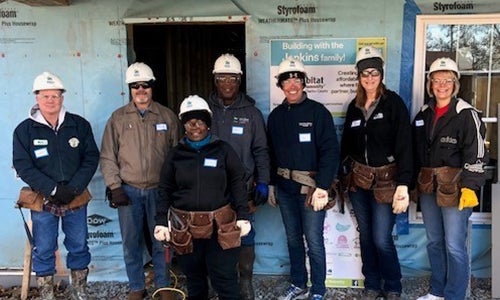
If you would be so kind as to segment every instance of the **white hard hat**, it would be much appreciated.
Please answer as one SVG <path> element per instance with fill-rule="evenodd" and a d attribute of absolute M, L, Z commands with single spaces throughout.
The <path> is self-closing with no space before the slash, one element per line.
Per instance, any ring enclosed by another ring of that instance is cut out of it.
<path fill-rule="evenodd" d="M 299 60 L 292 57 L 293 56 L 288 56 L 287 59 L 283 60 L 280 64 L 278 68 L 278 72 L 276 76 L 277 79 L 281 74 L 282 74 L 290 72 L 299 72 L 304 74 L 304 76 L 307 76 L 303 63 Z"/>
<path fill-rule="evenodd" d="M 214 65 L 213 74 L 219 73 L 238 74 L 243 74 L 241 67 L 240 61 L 233 55 L 231 54 L 223 54 L 215 61 Z"/>
<path fill-rule="evenodd" d="M 429 69 L 429 74 L 428 72 L 427 78 L 430 79 L 431 73 L 435 72 L 436 71 L 454 71 L 457 76 L 459 80 L 460 78 L 460 74 L 458 70 L 458 67 L 454 60 L 451 59 L 446 57 L 442 57 L 435 60 L 431 65 Z"/>
<path fill-rule="evenodd" d="M 126 72 L 126 83 L 128 84 L 136 82 L 143 82 L 141 81 L 147 82 L 151 80 L 155 80 L 152 69 L 147 65 L 141 62 L 137 62 L 129 66 Z"/>
<path fill-rule="evenodd" d="M 65 89 L 61 80 L 59 77 L 49 72 L 43 72 L 34 79 L 32 92 L 35 93 L 38 91 L 42 90 L 46 90 L 53 89 L 62 90 L 62 92 L 65 92 Z"/>
<path fill-rule="evenodd" d="M 378 58 L 382 60 L 382 62 L 384 61 L 381 52 L 376 48 L 370 45 L 368 46 L 363 47 L 357 52 L 356 59 L 356 64 L 365 59 L 374 58 Z"/>
<path fill-rule="evenodd" d="M 208 112 L 210 116 L 212 116 L 212 112 L 209 107 L 206 101 L 202 98 L 197 95 L 191 95 L 186 98 L 183 101 L 180 106 L 179 118 L 182 118 L 182 115 L 188 112 L 193 111 L 199 111 L 199 110 Z"/>

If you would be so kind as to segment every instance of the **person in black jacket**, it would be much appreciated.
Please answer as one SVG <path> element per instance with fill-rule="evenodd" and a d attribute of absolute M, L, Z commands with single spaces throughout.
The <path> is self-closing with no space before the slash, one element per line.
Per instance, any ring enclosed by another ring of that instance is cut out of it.
<path fill-rule="evenodd" d="M 55 299 L 53 279 L 55 272 L 57 243 L 60 221 L 65 235 L 64 244 L 68 252 L 67 266 L 71 271 L 73 289 L 71 299 L 88 299 L 86 283 L 91 256 L 87 242 L 87 203 L 90 197 L 79 197 L 85 191 L 97 168 L 99 159 L 99 152 L 89 122 L 80 116 L 68 112 L 63 105 L 65 88 L 60 78 L 49 72 L 44 72 L 35 78 L 33 85 L 33 92 L 36 98 L 36 104 L 31 108 L 30 117 L 19 124 L 14 131 L 13 144 L 13 165 L 20 178 L 34 190 L 45 196 L 43 211 L 30 211 L 33 224 L 33 270 L 36 274 L 38 286 L 43 299 Z"/>
<path fill-rule="evenodd" d="M 383 81 L 383 58 L 379 51 L 371 46 L 365 46 L 357 54 L 358 85 L 356 98 L 349 104 L 346 114 L 341 144 L 341 176 L 348 176 L 346 184 L 349 190 L 349 197 L 358 223 L 362 263 L 362 272 L 365 277 L 363 299 L 376 299 L 382 295 L 389 299 L 399 299 L 402 291 L 400 266 L 392 235 L 396 215 L 406 211 L 409 204 L 408 188 L 411 183 L 413 174 L 412 169 L 411 125 L 408 110 L 399 95 L 385 88 Z"/>
<path fill-rule="evenodd" d="M 326 213 L 324 209 L 328 202 L 328 193 L 337 171 L 339 148 L 334 122 L 331 113 L 321 104 L 309 98 L 304 90 L 306 83 L 306 72 L 302 61 L 289 57 L 278 66 L 277 84 L 285 95 L 285 100 L 270 113 L 268 120 L 268 131 L 271 161 L 271 178 L 274 185 L 269 188 L 269 203 L 275 207 L 279 201 L 279 206 L 285 228 L 290 262 L 291 285 L 278 296 L 278 300 L 306 299 L 322 300 L 326 291 L 325 283 L 326 275 L 326 257 L 323 232 Z M 311 274 L 310 278 L 312 285 L 308 292 L 307 284 L 309 280 L 306 268 L 306 249 L 303 238 L 306 237 Z"/>
<path fill-rule="evenodd" d="M 428 104 L 425 104 L 415 118 L 413 124 L 416 169 L 419 173 L 417 179 L 420 205 L 427 236 L 427 250 L 431 268 L 430 292 L 418 300 L 465 299 L 470 277 L 470 268 L 467 251 L 467 234 L 468 220 L 472 213 L 472 208 L 479 204 L 476 193 L 485 182 L 484 164 L 487 163 L 487 154 L 484 141 L 485 127 L 477 110 L 467 102 L 457 97 L 460 86 L 460 75 L 457 65 L 452 59 L 443 57 L 436 60 L 431 64 L 428 75 L 427 92 L 431 98 Z"/>
<path fill-rule="evenodd" d="M 213 71 L 216 90 L 211 93 L 208 101 L 210 108 L 213 113 L 211 132 L 231 145 L 235 150 L 244 165 L 246 172 L 245 176 L 248 192 L 248 201 L 252 213 L 256 210 L 256 206 L 265 204 L 268 198 L 269 168 L 269 156 L 265 124 L 261 111 L 255 105 L 255 100 L 239 90 L 243 74 L 239 60 L 233 54 L 223 54 L 215 61 Z M 242 239 L 242 246 L 238 265 L 240 280 L 240 288 L 242 300 L 253 300 L 255 296 L 252 283 L 255 254 L 255 231 L 253 225 L 250 233 Z M 252 222 L 254 218 L 251 214 Z"/>
<path fill-rule="evenodd" d="M 245 179 L 245 170 L 236 153 L 230 145 L 209 133 L 212 113 L 205 101 L 198 96 L 189 96 L 181 104 L 179 116 L 187 134 L 174 149 L 169 153 L 163 166 L 160 178 L 160 197 L 157 202 L 156 226 L 154 232 L 155 238 L 160 241 L 170 241 L 177 253 L 180 266 L 187 279 L 188 299 L 208 299 L 209 288 L 207 276 L 220 300 L 240 299 L 237 268 L 240 250 L 241 236 L 247 235 L 251 228 L 249 217 Z"/>

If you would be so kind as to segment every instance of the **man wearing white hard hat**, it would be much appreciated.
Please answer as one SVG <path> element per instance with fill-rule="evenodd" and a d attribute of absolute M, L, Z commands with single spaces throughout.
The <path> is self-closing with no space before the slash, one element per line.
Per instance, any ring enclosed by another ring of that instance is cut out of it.
<path fill-rule="evenodd" d="M 214 63 L 213 73 L 216 90 L 211 93 L 208 100 L 209 105 L 213 113 L 211 131 L 215 135 L 227 142 L 234 148 L 245 166 L 249 205 L 255 212 L 255 207 L 266 203 L 268 198 L 269 168 L 269 156 L 264 118 L 261 112 L 255 105 L 255 100 L 239 90 L 243 74 L 239 60 L 233 54 L 222 54 Z M 242 239 L 242 248 L 238 265 L 240 282 L 240 288 L 242 300 L 250 300 L 255 298 L 252 282 L 253 274 L 253 266 L 255 258 L 255 232 L 252 225 L 252 231 Z"/>
<path fill-rule="evenodd" d="M 326 213 L 325 209 L 329 201 L 328 191 L 333 183 L 337 171 L 339 148 L 334 121 L 330 112 L 320 103 L 309 98 L 305 91 L 307 76 L 303 63 L 297 59 L 289 57 L 278 66 L 277 86 L 281 88 L 285 97 L 282 103 L 271 112 L 268 119 L 268 131 L 271 160 L 271 181 L 275 184 L 269 188 L 269 203 L 274 206 L 279 205 L 286 232 L 291 267 L 290 268 L 291 284 L 288 289 L 280 293 L 278 300 L 304 299 L 323 300 L 326 290 L 325 284 L 326 276 L 326 257 L 323 232 Z M 310 279 L 306 268 L 306 249 L 303 238 L 307 241 L 307 252 L 310 264 Z M 308 289 L 307 284 L 309 279 L 313 285 Z"/>
<path fill-rule="evenodd" d="M 415 150 L 415 162 L 418 173 L 417 187 L 419 192 L 419 200 L 427 237 L 427 251 L 431 268 L 430 288 L 429 293 L 417 299 L 424 300 L 465 299 L 467 288 L 470 282 L 470 269 L 467 243 L 468 221 L 475 206 L 479 205 L 477 194 L 485 182 L 484 165 L 489 161 L 485 145 L 485 126 L 481 119 L 481 113 L 469 103 L 457 97 L 460 87 L 460 73 L 454 60 L 446 57 L 436 59 L 431 65 L 427 78 L 427 91 L 431 100 L 421 108 L 413 123 Z"/>
<path fill-rule="evenodd" d="M 36 104 L 30 109 L 29 118 L 20 123 L 14 131 L 13 148 L 13 165 L 20 178 L 33 190 L 44 195 L 45 201 L 41 210 L 31 209 L 31 217 L 33 224 L 33 266 L 42 299 L 56 299 L 54 293 L 54 277 L 55 273 L 57 241 L 60 221 L 65 235 L 64 244 L 68 253 L 66 263 L 71 272 L 72 288 L 71 299 L 90 299 L 86 289 L 88 267 L 91 257 L 87 243 L 87 203 L 91 198 L 86 189 L 98 166 L 99 154 L 89 122 L 80 116 L 67 111 L 63 105 L 65 88 L 60 78 L 49 72 L 44 72 L 35 78 L 33 85 L 33 92 L 36 98 Z"/>
<path fill-rule="evenodd" d="M 117 208 L 123 242 L 124 256 L 129 283 L 130 291 L 128 299 L 143 299 L 146 294 L 145 277 L 143 267 L 143 256 L 144 244 L 143 225 L 147 224 L 147 231 L 153 241 L 152 250 L 152 257 L 154 272 L 154 282 L 157 289 L 169 286 L 170 280 L 165 258 L 165 251 L 162 245 L 153 238 L 154 218 L 156 211 L 155 203 L 158 198 L 158 188 L 160 177 L 160 171 L 166 156 L 172 147 L 176 145 L 180 136 L 180 129 L 179 122 L 173 111 L 153 100 L 153 86 L 155 78 L 150 67 L 143 63 L 137 62 L 129 66 L 126 72 L 126 82 L 130 89 L 131 102 L 113 112 L 106 125 L 102 141 L 100 164 L 105 183 L 108 189 L 108 197 L 111 207 Z M 168 291 L 160 291 L 160 299 L 171 299 Z"/>
<path fill-rule="evenodd" d="M 220 300 L 240 300 L 237 271 L 237 263 L 239 258 L 241 238 L 249 233 L 251 225 L 248 219 L 248 209 L 244 168 L 234 149 L 226 142 L 211 134 L 212 112 L 205 100 L 196 95 L 190 95 L 181 103 L 179 116 L 186 132 L 185 136 L 175 148 L 170 152 L 162 169 L 160 187 L 160 198 L 157 202 L 155 237 L 159 241 L 170 242 L 177 254 L 178 261 L 182 271 L 186 276 L 188 299 L 209 300 L 209 287 L 208 278 Z"/>

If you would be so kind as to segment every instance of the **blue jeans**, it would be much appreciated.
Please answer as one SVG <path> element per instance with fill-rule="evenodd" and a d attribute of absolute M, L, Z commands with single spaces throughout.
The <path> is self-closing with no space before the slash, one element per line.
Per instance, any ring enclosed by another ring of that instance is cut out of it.
<path fill-rule="evenodd" d="M 280 209 L 287 237 L 287 243 L 291 267 L 290 266 L 291 282 L 296 286 L 302 288 L 307 288 L 308 276 L 306 268 L 306 252 L 304 242 L 304 235 L 306 240 L 308 249 L 307 254 L 309 258 L 311 274 L 311 285 L 310 294 L 315 294 L 324 295 L 326 291 L 325 283 L 326 277 L 326 257 L 323 232 L 326 212 L 322 210 L 316 212 L 309 208 L 305 208 L 305 195 L 298 193 L 289 193 L 278 186 L 277 189 L 277 195 Z"/>
<path fill-rule="evenodd" d="M 165 251 L 161 243 L 156 240 L 153 235 L 154 228 L 156 224 L 154 218 L 156 214 L 156 200 L 158 197 L 158 189 L 139 189 L 128 185 L 122 184 L 122 188 L 131 200 L 131 205 L 127 206 L 122 206 L 118 208 L 119 221 L 123 244 L 124 257 L 130 289 L 134 291 L 145 289 L 145 278 L 143 266 L 143 252 L 145 245 L 143 233 L 144 216 L 146 216 L 150 235 L 152 242 L 152 258 L 155 278 L 154 276 L 155 287 L 158 288 L 169 286 L 170 277 L 167 270 Z"/>
<path fill-rule="evenodd" d="M 65 236 L 63 242 L 68 252 L 66 260 L 67 269 L 78 270 L 86 269 L 90 261 L 91 257 L 87 243 L 88 230 L 87 225 L 87 207 L 86 205 L 76 210 L 67 212 L 65 216 L 59 217 L 45 211 L 38 212 L 36 211 L 31 211 L 31 217 L 33 225 L 32 229 L 34 243 L 33 256 L 33 270 L 37 276 L 46 276 L 55 274 L 56 259 L 55 252 L 58 248 L 59 219 L 61 219 L 62 226 L 62 230 Z"/>
<path fill-rule="evenodd" d="M 466 291 L 469 281 L 470 274 L 469 259 L 467 251 L 467 232 L 468 220 L 472 213 L 472 208 L 465 208 L 460 212 L 457 207 L 439 207 L 436 202 L 436 194 L 424 194 L 420 196 L 420 203 L 427 236 L 427 250 L 431 268 L 431 288 L 430 293 L 437 296 L 444 297 L 448 300 L 459 299 L 465 299 Z"/>
<path fill-rule="evenodd" d="M 351 201 L 358 225 L 362 263 L 362 272 L 365 278 L 364 285 L 367 290 L 392 292 L 401 293 L 402 291 L 400 266 L 392 235 L 392 231 L 395 223 L 395 214 L 392 213 L 392 204 L 381 204 L 377 203 L 371 190 L 365 190 L 358 187 L 356 192 L 349 192 L 350 201 Z M 381 285 L 383 280 L 384 286 Z"/>

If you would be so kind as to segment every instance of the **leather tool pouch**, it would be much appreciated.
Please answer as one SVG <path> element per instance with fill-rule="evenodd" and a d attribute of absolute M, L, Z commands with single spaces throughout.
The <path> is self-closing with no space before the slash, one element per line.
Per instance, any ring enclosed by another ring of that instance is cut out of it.
<path fill-rule="evenodd" d="M 228 205 L 214 212 L 217 225 L 218 241 L 221 248 L 225 250 L 242 246 L 241 245 L 240 228 L 236 226 L 236 214 L 234 210 Z"/>
<path fill-rule="evenodd" d="M 371 188 L 375 177 L 371 167 L 366 166 L 356 162 L 354 162 L 351 178 L 352 181 L 355 186 L 367 190 Z"/>
<path fill-rule="evenodd" d="M 16 205 L 19 207 L 30 209 L 36 211 L 42 211 L 43 209 L 44 200 L 44 196 L 40 193 L 33 190 L 30 187 L 26 186 L 21 188 L 18 200 L 17 199 Z"/>
<path fill-rule="evenodd" d="M 170 243 L 173 247 L 176 253 L 180 255 L 188 254 L 193 252 L 193 245 L 192 236 L 190 232 L 188 226 L 190 217 L 188 213 L 184 213 L 180 212 L 173 208 L 171 208 L 171 214 L 170 218 L 171 226 L 171 238 Z"/>
<path fill-rule="evenodd" d="M 436 193 L 436 197 L 438 206 L 443 207 L 452 207 L 458 205 L 460 190 L 460 185 L 459 187 L 461 173 L 462 171 L 460 168 L 443 167 L 435 169 L 437 185 Z"/>
<path fill-rule="evenodd" d="M 421 168 L 417 178 L 417 185 L 419 193 L 427 194 L 432 193 L 435 191 L 434 169 L 435 168 Z"/>
<path fill-rule="evenodd" d="M 189 224 L 189 229 L 194 239 L 208 239 L 212 236 L 213 230 L 212 212 L 191 212 L 191 216 Z"/>
<path fill-rule="evenodd" d="M 386 166 L 374 168 L 375 172 L 375 183 L 373 187 L 374 197 L 378 203 L 386 203 L 384 204 L 392 203 L 394 194 L 396 190 L 397 183 L 394 179 L 396 175 L 396 171 L 397 169 L 395 164 L 391 164 Z"/>

